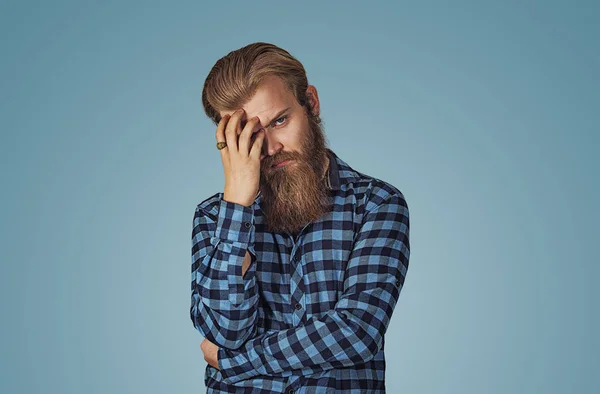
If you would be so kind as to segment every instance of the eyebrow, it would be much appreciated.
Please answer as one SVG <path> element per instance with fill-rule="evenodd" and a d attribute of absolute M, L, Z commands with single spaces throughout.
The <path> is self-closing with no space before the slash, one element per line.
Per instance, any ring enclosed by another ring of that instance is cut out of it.
<path fill-rule="evenodd" d="M 268 122 L 267 123 L 268 126 L 271 126 L 272 123 L 292 108 L 290 107 L 288 107 L 278 112 L 276 116 L 272 118 L 272 120 Z"/>

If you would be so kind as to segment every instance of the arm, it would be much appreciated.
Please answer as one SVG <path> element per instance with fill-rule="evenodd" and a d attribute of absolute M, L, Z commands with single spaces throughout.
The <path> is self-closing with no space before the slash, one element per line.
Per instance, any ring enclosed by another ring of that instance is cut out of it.
<path fill-rule="evenodd" d="M 407 272 L 409 260 L 409 218 L 408 207 L 401 193 L 391 196 L 364 215 L 362 227 L 357 235 L 347 266 L 343 294 L 333 310 L 318 318 L 310 319 L 305 325 L 260 335 L 250 340 L 237 350 L 219 348 L 218 353 L 218 364 L 225 382 L 230 384 L 259 375 L 287 375 L 293 370 L 302 370 L 306 375 L 321 370 L 347 367 L 368 362 L 379 351 Z"/>
<path fill-rule="evenodd" d="M 222 348 L 237 349 L 249 338 L 255 335 L 257 313 L 258 291 L 255 275 L 255 264 L 249 264 L 255 255 L 253 242 L 254 238 L 254 208 L 220 199 L 216 216 L 197 206 L 194 216 L 192 235 L 192 263 L 190 316 L 195 328 L 208 340 Z"/>

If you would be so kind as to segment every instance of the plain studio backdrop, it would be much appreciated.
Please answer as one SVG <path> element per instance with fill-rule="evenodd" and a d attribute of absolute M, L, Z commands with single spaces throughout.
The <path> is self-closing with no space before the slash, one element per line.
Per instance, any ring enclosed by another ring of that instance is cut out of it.
<path fill-rule="evenodd" d="M 192 220 L 196 204 L 224 188 L 223 171 L 212 124 L 204 115 L 200 98 L 204 78 L 218 58 L 251 42 L 267 41 L 287 49 L 305 65 L 310 83 L 318 87 L 325 130 L 331 148 L 354 169 L 396 185 L 405 195 L 411 214 L 411 256 L 407 278 L 386 336 L 387 392 L 417 394 L 600 393 L 599 365 L 598 242 L 600 87 L 599 5 L 591 1 L 318 2 L 82 1 L 8 1 L 0 5 L 1 247 L 0 393 L 94 394 L 204 392 L 204 361 L 199 346 L 202 339 L 189 318 Z"/>

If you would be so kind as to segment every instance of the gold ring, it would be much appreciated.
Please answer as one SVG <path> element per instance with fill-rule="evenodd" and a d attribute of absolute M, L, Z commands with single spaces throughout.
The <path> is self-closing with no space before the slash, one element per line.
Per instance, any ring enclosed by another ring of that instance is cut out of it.
<path fill-rule="evenodd" d="M 218 147 L 216 148 L 220 150 L 226 147 L 227 145 L 227 143 L 225 142 L 217 142 L 216 146 Z"/>

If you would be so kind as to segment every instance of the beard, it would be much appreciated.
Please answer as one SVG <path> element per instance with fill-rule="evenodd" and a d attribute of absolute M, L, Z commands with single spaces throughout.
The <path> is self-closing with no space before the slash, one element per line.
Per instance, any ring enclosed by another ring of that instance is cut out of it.
<path fill-rule="evenodd" d="M 325 173 L 328 157 L 325 136 L 321 126 L 314 118 L 308 116 L 309 126 L 307 132 L 303 133 L 301 144 L 301 152 L 282 152 L 275 156 L 265 158 L 260 177 L 260 189 L 262 196 L 261 208 L 265 214 L 265 222 L 269 232 L 288 232 L 295 236 L 301 231 L 304 226 L 318 219 L 330 210 L 329 195 Z M 279 168 L 272 168 L 273 164 L 286 160 L 294 160 Z"/>

